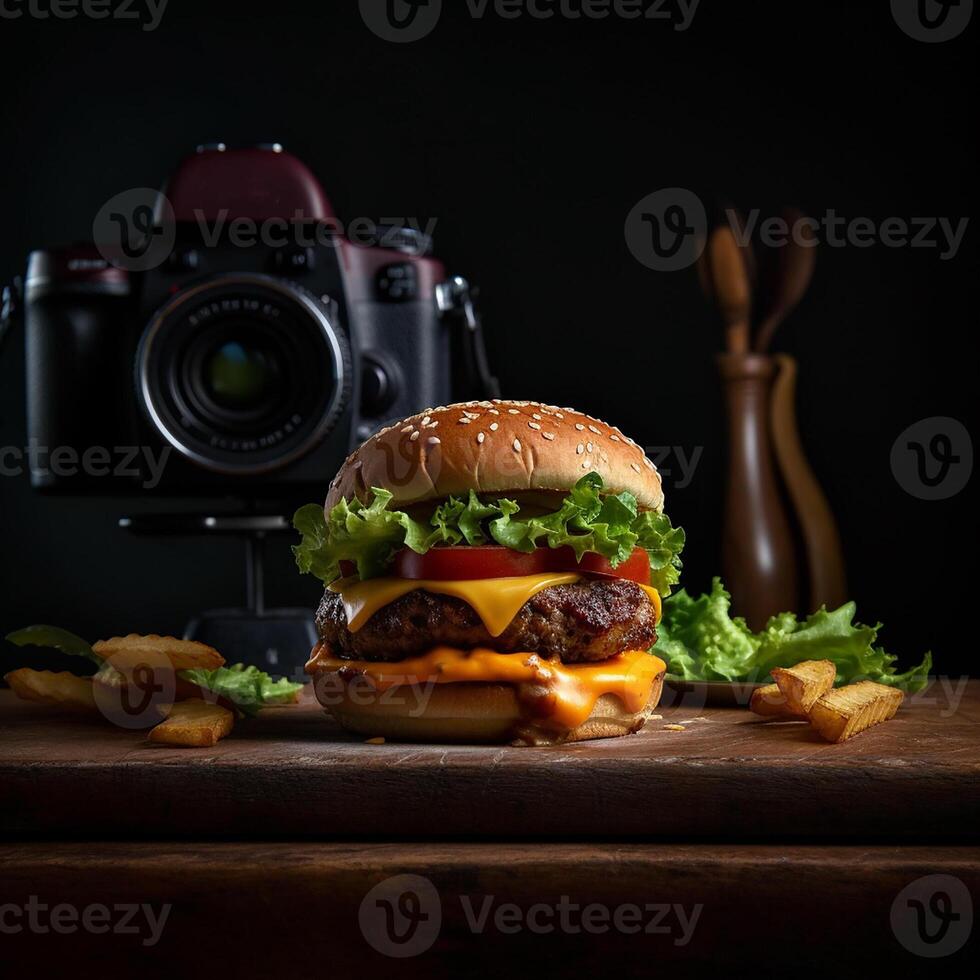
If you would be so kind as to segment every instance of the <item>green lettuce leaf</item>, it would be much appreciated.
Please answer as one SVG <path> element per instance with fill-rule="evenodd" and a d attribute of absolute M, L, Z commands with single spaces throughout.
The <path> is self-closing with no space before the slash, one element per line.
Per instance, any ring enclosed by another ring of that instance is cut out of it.
<path fill-rule="evenodd" d="M 651 583 L 665 597 L 678 581 L 685 538 L 683 529 L 673 527 L 667 515 L 639 511 L 635 497 L 628 492 L 602 495 L 603 479 L 595 472 L 582 477 L 553 514 L 522 515 L 518 502 L 503 497 L 493 502 L 481 501 L 473 490 L 466 498 L 450 498 L 435 509 L 427 524 L 410 517 L 407 513 L 387 509 L 393 495 L 387 491 L 373 487 L 371 504 L 342 500 L 325 516 L 320 506 L 310 504 L 297 511 L 292 522 L 303 538 L 293 549 L 300 571 L 314 574 L 328 585 L 340 576 L 339 561 L 353 561 L 362 580 L 382 575 L 395 552 L 404 546 L 422 555 L 436 544 L 498 544 L 526 554 L 540 547 L 571 547 L 579 562 L 587 552 L 604 556 L 613 567 L 626 560 L 638 545 L 646 550 L 651 564 Z"/>
<path fill-rule="evenodd" d="M 178 672 L 179 677 L 231 700 L 245 715 L 255 715 L 260 708 L 272 705 L 292 703 L 304 685 L 283 678 L 275 680 L 255 666 L 246 666 L 240 663 L 230 666 L 224 666 L 212 670 L 202 669 L 183 670 Z"/>
<path fill-rule="evenodd" d="M 85 658 L 99 666 L 104 662 L 93 650 L 89 642 L 66 630 L 48 625 L 34 625 L 7 634 L 5 639 L 19 646 L 38 646 L 55 648 L 66 654 Z"/>
<path fill-rule="evenodd" d="M 670 677 L 683 680 L 760 682 L 766 679 L 774 667 L 789 667 L 806 660 L 821 659 L 833 661 L 837 670 L 836 684 L 844 684 L 865 678 L 913 692 L 925 688 L 932 665 L 932 654 L 927 652 L 920 664 L 901 674 L 893 666 L 897 658 L 875 644 L 880 626 L 871 627 L 854 622 L 856 607 L 852 601 L 831 612 L 822 608 L 801 622 L 793 613 L 782 613 L 772 617 L 763 631 L 755 635 L 742 618 L 730 616 L 730 596 L 716 577 L 710 593 L 694 599 L 683 589 L 666 602 L 654 652 L 668 662 Z"/>

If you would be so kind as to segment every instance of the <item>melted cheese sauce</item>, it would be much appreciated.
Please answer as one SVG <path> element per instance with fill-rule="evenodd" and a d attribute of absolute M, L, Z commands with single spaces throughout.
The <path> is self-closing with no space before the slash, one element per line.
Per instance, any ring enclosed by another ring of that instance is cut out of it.
<path fill-rule="evenodd" d="M 666 664 L 659 658 L 645 651 L 628 651 L 601 662 L 580 664 L 563 664 L 558 661 L 543 660 L 531 653 L 502 654 L 485 648 L 466 650 L 449 647 L 436 647 L 423 655 L 392 663 L 347 660 L 334 657 L 322 643 L 314 649 L 306 672 L 345 671 L 368 679 L 377 690 L 383 691 L 403 685 L 481 682 L 514 684 L 528 718 L 545 722 L 551 727 L 568 731 L 577 727 L 589 717 L 598 699 L 605 694 L 616 694 L 630 713 L 640 711 L 649 703 L 654 683 L 666 672 Z"/>

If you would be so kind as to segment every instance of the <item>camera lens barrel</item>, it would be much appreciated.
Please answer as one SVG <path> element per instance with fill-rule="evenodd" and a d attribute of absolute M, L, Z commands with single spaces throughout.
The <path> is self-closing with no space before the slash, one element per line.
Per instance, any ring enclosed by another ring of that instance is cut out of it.
<path fill-rule="evenodd" d="M 352 385 L 351 353 L 346 335 L 336 324 L 327 305 L 295 283 L 258 274 L 216 276 L 179 292 L 152 317 L 140 342 L 136 360 L 136 386 L 144 412 L 161 435 L 185 457 L 206 470 L 229 475 L 260 475 L 285 467 L 310 451 L 330 432 L 350 402 Z"/>

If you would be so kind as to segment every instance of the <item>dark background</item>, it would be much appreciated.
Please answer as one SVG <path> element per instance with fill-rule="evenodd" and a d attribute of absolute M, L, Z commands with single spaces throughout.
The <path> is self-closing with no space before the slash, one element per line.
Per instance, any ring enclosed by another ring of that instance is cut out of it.
<path fill-rule="evenodd" d="M 624 243 L 623 220 L 638 199 L 664 186 L 726 196 L 747 210 L 797 202 L 811 213 L 859 217 L 970 216 L 976 167 L 975 24 L 957 40 L 931 46 L 912 40 L 896 27 L 886 3 L 702 3 L 686 33 L 660 21 L 472 20 L 461 3 L 448 3 L 435 33 L 417 43 L 394 46 L 368 32 L 353 3 L 278 2 L 250 11 L 242 3 L 171 0 L 157 32 L 113 21 L 0 21 L 2 116 L 0 275 L 14 276 L 30 248 L 90 238 L 93 215 L 108 198 L 126 188 L 159 184 L 177 160 L 201 141 L 281 141 L 319 173 L 340 217 L 399 215 L 437 218 L 437 253 L 481 287 L 491 355 L 506 395 L 571 404 L 616 423 L 646 446 L 705 447 L 691 486 L 668 490 L 668 512 L 688 530 L 685 583 L 701 591 L 718 571 L 724 428 L 713 358 L 721 338 L 691 270 L 664 275 L 635 262 Z M 940 673 L 971 669 L 975 575 L 968 561 L 978 534 L 972 487 L 945 502 L 920 502 L 903 491 L 890 473 L 889 450 L 902 429 L 925 416 L 950 415 L 975 430 L 975 310 L 968 305 L 977 270 L 973 227 L 955 260 L 942 261 L 936 248 L 821 248 L 813 289 L 777 339 L 801 361 L 800 417 L 806 445 L 842 525 L 853 595 L 862 619 L 887 623 L 883 641 L 906 661 L 932 646 Z M 160 508 L 152 499 L 40 499 L 24 477 L 1 479 L 3 527 L 0 630 L 47 620 L 91 638 L 129 631 L 178 632 L 196 609 L 241 602 L 241 548 L 233 542 L 146 541 L 115 529 L 119 514 Z M 0 446 L 24 446 L 23 337 L 16 330 L 0 355 Z M 314 604 L 318 583 L 297 576 L 284 539 L 270 560 L 268 591 L 272 604 Z"/>

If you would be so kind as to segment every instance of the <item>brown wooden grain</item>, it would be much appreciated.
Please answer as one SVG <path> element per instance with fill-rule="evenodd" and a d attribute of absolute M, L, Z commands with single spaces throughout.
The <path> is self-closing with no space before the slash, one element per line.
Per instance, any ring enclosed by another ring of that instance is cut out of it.
<path fill-rule="evenodd" d="M 940 685 L 903 705 L 896 718 L 841 745 L 826 744 L 802 722 L 761 720 L 743 708 L 660 707 L 662 717 L 635 736 L 547 748 L 369 744 L 338 732 L 312 704 L 270 709 L 253 722 L 239 722 L 231 736 L 210 749 L 182 749 L 151 745 L 141 733 L 116 729 L 103 722 L 62 715 L 0 691 L 0 827 L 6 834 L 66 837 L 197 837 L 453 839 L 585 838 L 774 840 L 779 839 L 974 840 L 980 821 L 980 681 L 971 681 L 955 711 Z M 685 732 L 665 731 L 663 725 L 685 723 Z"/>
<path fill-rule="evenodd" d="M 823 964 L 825 976 L 885 976 L 901 970 L 918 972 L 924 963 L 901 948 L 889 926 L 892 902 L 908 882 L 938 872 L 955 875 L 976 895 L 980 882 L 980 847 L 880 847 L 646 844 L 275 844 L 205 843 L 28 844 L 0 846 L 0 888 L 5 902 L 23 905 L 32 894 L 48 905 L 143 903 L 172 906 L 158 945 L 147 949 L 138 935 L 44 934 L 3 935 L 4 967 L 14 976 L 172 977 L 176 976 L 315 977 L 603 976 L 704 975 L 769 975 L 806 975 Z M 489 897 L 493 906 L 513 902 L 523 913 L 539 902 L 553 908 L 563 898 L 580 907 L 594 902 L 609 910 L 626 903 L 644 907 L 667 903 L 700 912 L 688 944 L 676 945 L 677 934 L 574 933 L 567 930 L 500 932 L 491 918 L 481 934 L 469 926 L 464 899 L 477 911 Z M 426 877 L 437 891 L 442 924 L 433 945 L 412 959 L 389 959 L 367 945 L 357 915 L 367 892 L 384 879 L 401 873 Z M 955 975 L 969 957 L 969 948 L 941 962 L 947 975 Z"/>

